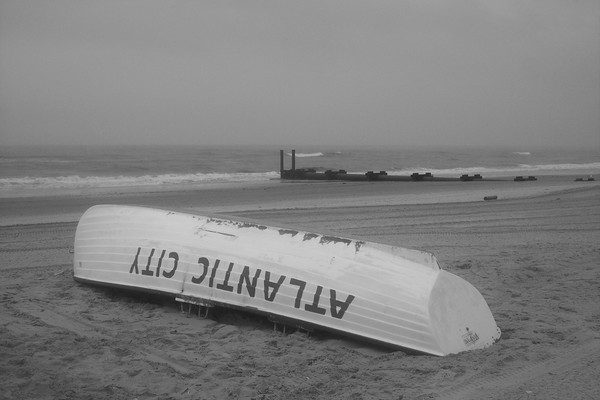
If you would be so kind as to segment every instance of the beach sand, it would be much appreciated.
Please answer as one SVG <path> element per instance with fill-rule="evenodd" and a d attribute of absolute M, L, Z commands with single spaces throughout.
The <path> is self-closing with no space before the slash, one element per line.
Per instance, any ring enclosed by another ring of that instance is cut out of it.
<path fill-rule="evenodd" d="M 593 399 L 600 393 L 600 186 L 598 182 L 574 182 L 572 177 L 556 176 L 529 182 L 497 181 L 473 182 L 290 182 L 153 191 L 125 190 L 68 194 L 55 193 L 27 198 L 0 198 L 0 387 L 0 399 L 487 399 Z M 331 334 L 274 331 L 272 323 L 254 315 L 219 309 L 206 320 L 181 311 L 173 300 L 76 283 L 72 277 L 72 250 L 77 220 L 90 205 L 107 203 L 140 205 L 170 209 L 220 213 L 318 232 L 328 232 L 433 252 L 443 268 L 472 283 L 486 299 L 503 335 L 499 341 L 490 348 L 441 357 L 408 354 Z M 497 196 L 497 200 L 483 201 L 484 196 Z"/>

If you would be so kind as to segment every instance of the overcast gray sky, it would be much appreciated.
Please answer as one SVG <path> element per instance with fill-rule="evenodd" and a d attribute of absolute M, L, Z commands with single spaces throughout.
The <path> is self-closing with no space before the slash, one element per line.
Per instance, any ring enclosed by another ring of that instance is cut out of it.
<path fill-rule="evenodd" d="M 211 1 L 195 0 L 0 0 L 0 142 L 7 144 L 127 143 L 174 144 L 376 144 L 407 145 L 436 144 L 511 146 L 545 145 L 600 146 L 600 0 L 338 0 Z"/>

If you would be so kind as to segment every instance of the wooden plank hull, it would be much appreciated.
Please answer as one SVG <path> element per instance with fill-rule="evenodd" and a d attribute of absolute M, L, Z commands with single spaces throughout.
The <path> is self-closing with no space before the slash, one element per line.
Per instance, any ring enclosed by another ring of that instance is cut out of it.
<path fill-rule="evenodd" d="M 429 253 L 351 239 L 275 227 L 218 217 L 202 216 L 138 207 L 103 205 L 90 208 L 82 217 L 77 227 L 74 256 L 74 279 L 81 281 L 155 291 L 210 304 L 224 305 L 276 316 L 284 320 L 298 321 L 309 326 L 336 331 L 393 346 L 436 355 L 442 355 L 487 347 L 500 338 L 500 332 L 484 299 L 472 285 L 456 276 L 440 269 L 434 257 Z"/>

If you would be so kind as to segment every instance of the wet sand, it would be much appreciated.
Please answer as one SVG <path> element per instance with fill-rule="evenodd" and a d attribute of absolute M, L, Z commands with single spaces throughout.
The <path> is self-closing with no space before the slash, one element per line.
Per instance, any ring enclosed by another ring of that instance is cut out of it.
<path fill-rule="evenodd" d="M 592 399 L 600 392 L 600 237 L 600 185 L 596 182 L 576 182 L 566 177 L 541 177 L 535 182 L 486 182 L 412 183 L 272 182 L 267 184 L 146 192 L 119 189 L 110 193 L 53 194 L 23 198 L 0 198 L 0 274 L 0 398 L 73 399 L 456 399 Z M 78 218 L 89 206 L 102 203 L 143 205 L 169 209 L 216 212 L 319 232 L 323 231 L 434 252 L 443 268 L 471 282 L 484 295 L 503 334 L 499 342 L 486 349 L 441 357 L 407 354 L 330 334 L 275 331 L 267 320 L 248 314 L 220 309 L 206 320 L 180 311 L 175 301 L 75 283 L 72 278 L 71 250 Z M 483 201 L 484 196 L 497 196 L 497 200 Z"/>

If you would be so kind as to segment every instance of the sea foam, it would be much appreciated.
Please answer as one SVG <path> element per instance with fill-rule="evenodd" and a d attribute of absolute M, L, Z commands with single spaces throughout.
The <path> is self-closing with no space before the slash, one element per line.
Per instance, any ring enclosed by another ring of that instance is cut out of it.
<path fill-rule="evenodd" d="M 264 173 L 212 173 L 178 174 L 145 175 L 139 176 L 87 176 L 83 177 L 78 175 L 51 177 L 31 177 L 9 178 L 0 178 L 0 190 L 5 195 L 23 190 L 42 189 L 74 189 L 123 187 L 140 186 L 155 186 L 189 184 L 221 183 L 254 182 L 267 181 L 280 176 L 278 172 L 273 171 Z"/>

